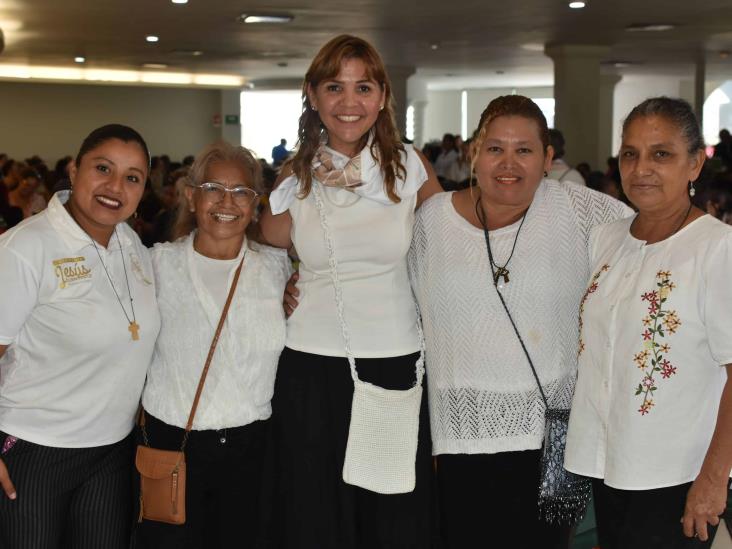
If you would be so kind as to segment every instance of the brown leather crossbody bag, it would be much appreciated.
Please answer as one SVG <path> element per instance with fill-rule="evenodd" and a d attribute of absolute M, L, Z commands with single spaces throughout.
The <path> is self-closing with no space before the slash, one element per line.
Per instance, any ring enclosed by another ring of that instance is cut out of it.
<path fill-rule="evenodd" d="M 185 523 L 186 517 L 185 509 L 186 475 L 185 449 L 208 371 L 237 285 L 244 261 L 244 254 L 235 274 L 217 327 L 209 351 L 198 385 L 185 430 L 180 451 L 174 451 L 157 449 L 150 447 L 145 427 L 145 411 L 141 409 L 140 422 L 144 445 L 137 445 L 135 464 L 140 476 L 140 511 L 138 521 L 145 519 L 179 525 Z"/>

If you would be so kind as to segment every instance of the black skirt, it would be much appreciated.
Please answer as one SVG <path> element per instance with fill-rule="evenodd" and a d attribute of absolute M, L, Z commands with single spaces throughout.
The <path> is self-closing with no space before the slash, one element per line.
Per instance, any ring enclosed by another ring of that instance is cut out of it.
<path fill-rule="evenodd" d="M 432 547 L 433 534 L 436 530 L 432 483 L 433 479 L 426 385 L 423 391 L 419 428 L 419 440 L 416 459 L 416 487 L 412 493 L 393 495 L 378 494 L 344 483 L 342 471 L 349 430 L 353 383 L 346 358 L 320 356 L 285 348 L 280 358 L 273 401 L 270 450 L 274 486 L 271 492 L 268 547 L 292 549 L 424 549 Z M 374 359 L 357 359 L 358 378 L 388 389 L 409 389 L 415 382 L 415 355 Z"/>

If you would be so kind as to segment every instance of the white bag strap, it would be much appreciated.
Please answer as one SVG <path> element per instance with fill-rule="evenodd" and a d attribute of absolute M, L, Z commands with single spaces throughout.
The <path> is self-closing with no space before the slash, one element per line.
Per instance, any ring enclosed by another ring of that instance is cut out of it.
<path fill-rule="evenodd" d="M 349 364 L 352 378 L 355 382 L 359 380 L 354 357 L 351 350 L 350 335 L 347 324 L 345 320 L 341 285 L 338 273 L 338 265 L 335 256 L 334 247 L 327 221 L 319 182 L 313 179 L 312 191 L 318 211 L 326 245 L 329 256 L 330 275 L 333 283 L 338 317 L 341 325 L 346 354 Z M 415 300 L 415 306 L 417 310 L 417 329 L 420 346 L 420 355 L 415 365 L 416 373 L 416 386 L 420 386 L 425 370 L 424 365 L 425 345 L 423 332 L 421 324 L 419 308 Z"/>

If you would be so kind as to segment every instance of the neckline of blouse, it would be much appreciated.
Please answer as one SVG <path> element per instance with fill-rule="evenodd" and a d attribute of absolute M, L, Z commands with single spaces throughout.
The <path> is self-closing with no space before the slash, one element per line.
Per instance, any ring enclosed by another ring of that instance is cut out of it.
<path fill-rule="evenodd" d="M 668 243 L 674 240 L 678 237 L 688 232 L 689 228 L 693 226 L 700 220 L 708 217 L 709 214 L 704 214 L 693 220 L 683 227 L 668 237 L 660 241 L 654 243 L 648 244 L 647 241 L 639 239 L 633 236 L 630 231 L 631 226 L 638 214 L 636 213 L 634 216 L 627 218 L 628 225 L 625 231 L 627 240 L 640 248 L 651 249 L 655 247 L 661 247 L 661 245 Z"/>
<path fill-rule="evenodd" d="M 482 239 L 484 238 L 484 233 L 483 229 L 474 226 L 457 211 L 453 203 L 453 196 L 456 191 L 444 192 L 448 217 L 452 220 L 454 225 L 463 230 L 478 236 Z M 533 199 L 525 215 L 529 215 L 527 223 L 531 221 L 531 210 L 536 208 L 544 198 L 546 191 L 544 180 L 543 179 L 536 191 Z M 521 224 L 523 216 L 515 222 L 499 229 L 490 230 L 491 237 L 497 237 L 516 232 Z"/>

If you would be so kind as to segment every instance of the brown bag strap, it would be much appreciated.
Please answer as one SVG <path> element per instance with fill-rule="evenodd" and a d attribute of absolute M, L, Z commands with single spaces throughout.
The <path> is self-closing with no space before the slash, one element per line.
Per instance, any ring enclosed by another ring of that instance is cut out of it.
<path fill-rule="evenodd" d="M 186 432 L 181 450 L 183 450 L 187 441 L 187 434 L 191 431 L 193 422 L 203 388 L 212 359 L 220 336 L 221 331 L 225 322 L 229 308 L 233 298 L 242 269 L 246 254 L 245 252 L 236 271 L 217 327 L 215 332 L 196 392 L 185 430 Z"/>

